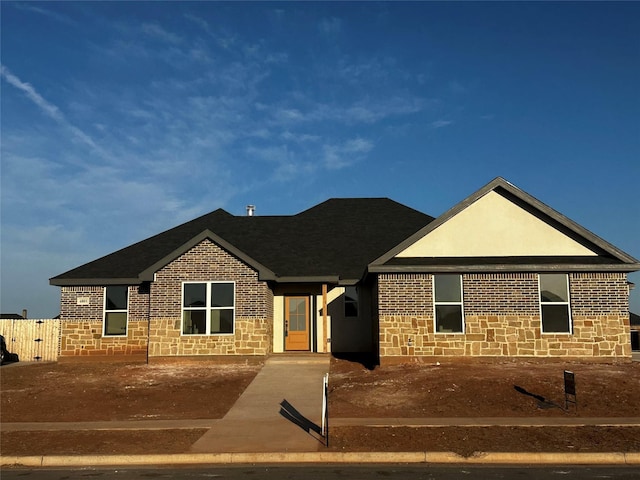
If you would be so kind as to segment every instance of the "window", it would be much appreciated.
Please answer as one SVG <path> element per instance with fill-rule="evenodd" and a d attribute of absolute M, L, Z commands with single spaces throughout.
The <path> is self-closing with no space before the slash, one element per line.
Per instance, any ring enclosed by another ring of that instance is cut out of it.
<path fill-rule="evenodd" d="M 235 284 L 231 282 L 202 282 L 198 283 L 183 283 L 183 298 L 182 333 L 186 335 L 196 334 L 200 335 L 215 334 L 234 334 L 235 304 Z"/>
<path fill-rule="evenodd" d="M 344 314 L 346 318 L 353 317 L 358 317 L 358 292 L 356 286 L 350 286 L 345 288 L 344 299 Z"/>
<path fill-rule="evenodd" d="M 108 336 L 127 336 L 128 300 L 128 286 L 105 286 L 104 307 L 104 327 L 103 335 Z"/>
<path fill-rule="evenodd" d="M 435 328 L 436 333 L 463 333 L 464 331 L 461 275 L 453 274 L 437 274 L 433 276 L 434 292 Z"/>
<path fill-rule="evenodd" d="M 543 333 L 571 333 L 571 321 L 569 301 L 568 276 L 565 274 L 539 274 L 540 303 L 542 330 Z"/>

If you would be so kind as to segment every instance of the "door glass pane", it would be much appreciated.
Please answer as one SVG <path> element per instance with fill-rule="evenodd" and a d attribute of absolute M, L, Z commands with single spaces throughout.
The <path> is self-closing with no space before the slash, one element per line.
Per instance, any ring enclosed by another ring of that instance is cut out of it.
<path fill-rule="evenodd" d="M 436 305 L 435 309 L 436 313 L 436 331 L 444 333 L 453 332 L 459 333 L 462 332 L 462 307 L 459 305 Z"/>
<path fill-rule="evenodd" d="M 127 310 L 127 298 L 128 286 L 107 286 L 106 289 L 106 310 Z"/>
<path fill-rule="evenodd" d="M 105 315 L 105 335 L 126 335 L 127 317 L 127 312 L 106 312 Z"/>
<path fill-rule="evenodd" d="M 206 283 L 190 283 L 188 284 L 184 284 L 184 307 L 202 307 L 206 306 Z"/>
<path fill-rule="evenodd" d="M 569 299 L 567 289 L 567 276 L 564 274 L 540 274 L 540 293 L 542 302 L 568 302 Z"/>
<path fill-rule="evenodd" d="M 234 283 L 211 283 L 211 307 L 230 307 L 234 306 Z"/>
<path fill-rule="evenodd" d="M 435 289 L 435 302 L 461 302 L 460 275 L 444 275 L 434 275 Z"/>
<path fill-rule="evenodd" d="M 289 331 L 302 331 L 306 330 L 306 303 L 305 299 L 299 298 L 290 298 L 289 301 Z"/>

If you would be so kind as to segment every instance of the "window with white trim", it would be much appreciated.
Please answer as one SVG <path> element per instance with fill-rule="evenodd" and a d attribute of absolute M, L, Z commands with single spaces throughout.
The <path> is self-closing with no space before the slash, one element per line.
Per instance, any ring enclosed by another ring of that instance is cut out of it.
<path fill-rule="evenodd" d="M 434 274 L 433 279 L 434 317 L 436 333 L 464 333 L 464 321 L 462 287 L 462 276 L 458 274 Z"/>
<path fill-rule="evenodd" d="M 542 333 L 571 333 L 572 328 L 569 293 L 568 274 L 562 274 L 552 273 L 550 274 L 539 274 L 540 308 Z"/>
<path fill-rule="evenodd" d="M 184 282 L 183 286 L 182 317 L 182 335 L 202 335 L 233 334 L 235 319 L 235 282 Z"/>
<path fill-rule="evenodd" d="M 351 318 L 358 317 L 358 294 L 357 287 L 353 286 L 346 286 L 344 294 L 344 310 L 345 318 Z"/>
<path fill-rule="evenodd" d="M 128 306 L 128 286 L 107 286 L 104 290 L 104 297 L 103 336 L 127 336 Z"/>

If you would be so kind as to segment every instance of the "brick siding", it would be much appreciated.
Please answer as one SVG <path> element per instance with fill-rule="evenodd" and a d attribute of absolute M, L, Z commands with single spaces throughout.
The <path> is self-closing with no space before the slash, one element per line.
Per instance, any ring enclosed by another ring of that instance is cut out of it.
<path fill-rule="evenodd" d="M 461 334 L 435 334 L 434 327 L 432 289 L 432 274 L 381 274 L 378 278 L 378 290 L 380 341 L 380 356 L 383 363 L 394 358 L 443 357 L 555 357 L 608 358 L 613 359 L 630 357 L 630 336 L 628 322 L 628 293 L 625 273 L 573 273 L 569 275 L 573 329 L 572 334 L 542 334 L 539 309 L 538 278 L 536 273 L 494 273 L 488 274 L 466 274 L 462 275 L 465 322 L 465 332 Z"/>
<path fill-rule="evenodd" d="M 185 355 L 264 355 L 270 353 L 272 345 L 273 311 L 273 294 L 265 282 L 259 281 L 257 272 L 210 240 L 204 240 L 156 273 L 155 281 L 151 285 L 151 303 L 150 356 Z M 182 285 L 183 281 L 234 281 L 236 298 L 234 335 L 181 335 L 182 295 Z"/>
<path fill-rule="evenodd" d="M 79 286 L 61 287 L 61 356 L 147 355 L 147 340 L 150 339 L 149 356 L 183 355 L 264 355 L 271 352 L 273 331 L 273 294 L 265 282 L 260 282 L 256 271 L 209 240 L 205 240 L 157 272 L 155 282 L 129 287 L 128 329 L 126 337 L 103 336 L 104 286 Z M 182 281 L 234 281 L 236 292 L 234 335 L 205 335 L 181 336 L 181 317 Z M 88 298 L 89 305 L 78 305 L 79 297 Z"/>

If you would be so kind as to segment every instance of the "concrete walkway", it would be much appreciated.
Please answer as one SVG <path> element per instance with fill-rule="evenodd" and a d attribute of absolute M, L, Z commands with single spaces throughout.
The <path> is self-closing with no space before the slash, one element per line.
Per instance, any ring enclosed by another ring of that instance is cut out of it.
<path fill-rule="evenodd" d="M 322 409 L 323 377 L 329 370 L 330 357 L 326 356 L 291 355 L 271 356 L 261 370 L 223 419 L 215 422 L 210 430 L 192 446 L 191 451 L 197 453 L 246 452 L 315 452 L 324 445 L 319 430 L 321 423 Z"/>

